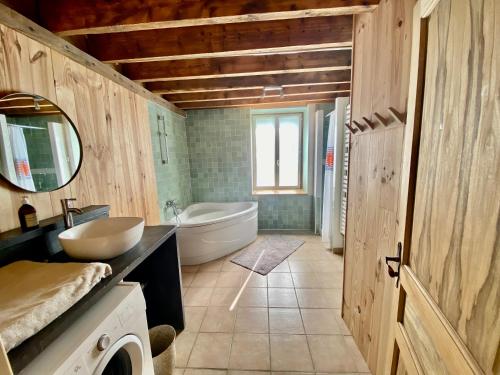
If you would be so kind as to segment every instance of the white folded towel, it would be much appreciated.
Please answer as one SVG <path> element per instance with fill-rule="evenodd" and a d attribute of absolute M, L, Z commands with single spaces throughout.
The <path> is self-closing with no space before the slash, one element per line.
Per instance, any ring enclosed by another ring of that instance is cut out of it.
<path fill-rule="evenodd" d="M 40 263 L 28 261 L 19 261 L 0 268 L 0 339 L 7 352 L 38 332 L 66 311 L 84 296 L 102 279 L 112 274 L 109 264 L 99 263 Z"/>

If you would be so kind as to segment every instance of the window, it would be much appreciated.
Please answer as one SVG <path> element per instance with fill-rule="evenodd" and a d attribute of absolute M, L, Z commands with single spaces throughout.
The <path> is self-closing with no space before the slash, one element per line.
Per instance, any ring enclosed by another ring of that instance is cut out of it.
<path fill-rule="evenodd" d="M 284 114 L 254 115 L 253 118 L 252 138 L 253 152 L 253 186 L 254 190 L 273 190 L 300 189 L 302 180 L 301 160 L 302 156 L 302 113 L 282 113 Z"/>

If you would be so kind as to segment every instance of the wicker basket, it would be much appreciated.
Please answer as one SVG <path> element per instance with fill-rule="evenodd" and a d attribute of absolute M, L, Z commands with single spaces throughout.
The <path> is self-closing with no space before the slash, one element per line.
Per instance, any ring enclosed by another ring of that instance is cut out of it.
<path fill-rule="evenodd" d="M 175 341 L 176 333 L 174 327 L 167 325 L 159 325 L 149 330 L 149 335 L 155 375 L 172 375 L 175 365 Z"/>

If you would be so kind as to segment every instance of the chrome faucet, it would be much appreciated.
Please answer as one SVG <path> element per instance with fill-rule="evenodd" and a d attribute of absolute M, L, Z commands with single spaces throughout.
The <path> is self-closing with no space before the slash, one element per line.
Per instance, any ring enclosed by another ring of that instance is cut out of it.
<path fill-rule="evenodd" d="M 180 223 L 179 214 L 183 211 L 179 208 L 178 208 L 176 203 L 175 200 L 167 200 L 165 204 L 165 210 L 167 210 L 170 208 L 172 208 L 174 215 L 176 219 L 177 223 Z"/>
<path fill-rule="evenodd" d="M 72 202 L 76 201 L 76 198 L 68 198 L 64 199 L 61 199 L 61 203 L 63 214 L 65 227 L 66 229 L 74 227 L 73 214 L 74 213 L 80 214 L 84 212 L 81 209 L 72 207 Z"/>

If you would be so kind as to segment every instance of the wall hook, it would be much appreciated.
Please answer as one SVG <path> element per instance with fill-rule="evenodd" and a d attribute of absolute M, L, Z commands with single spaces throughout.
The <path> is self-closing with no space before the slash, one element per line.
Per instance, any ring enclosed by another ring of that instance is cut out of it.
<path fill-rule="evenodd" d="M 398 122 L 402 124 L 405 124 L 406 122 L 406 114 L 398 112 L 397 110 L 392 107 L 389 107 L 388 110 L 392 117 Z"/>
<path fill-rule="evenodd" d="M 364 132 L 365 128 L 364 126 L 357 122 L 358 121 L 353 120 L 352 123 L 354 123 L 358 129 L 362 132 Z"/>
<path fill-rule="evenodd" d="M 356 134 L 358 130 L 352 127 L 347 123 L 345 124 L 347 128 L 351 131 L 352 134 Z"/>
<path fill-rule="evenodd" d="M 373 130 L 376 126 L 374 122 L 373 122 L 369 119 L 365 117 L 363 117 L 363 119 L 368 126 L 369 128 Z"/>
<path fill-rule="evenodd" d="M 375 112 L 374 115 L 377 119 L 384 127 L 388 126 L 389 122 L 389 121 L 377 112 Z"/>

